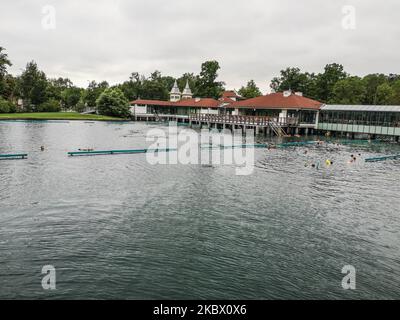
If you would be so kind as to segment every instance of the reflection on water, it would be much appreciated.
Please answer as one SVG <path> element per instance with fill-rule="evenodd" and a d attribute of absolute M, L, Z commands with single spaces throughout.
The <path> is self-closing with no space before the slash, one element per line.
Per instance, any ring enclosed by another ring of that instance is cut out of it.
<path fill-rule="evenodd" d="M 256 149 L 256 167 L 251 176 L 236 176 L 232 167 L 186 165 L 150 166 L 143 155 L 132 155 L 68 158 L 65 153 L 81 148 L 108 149 L 146 148 L 146 131 L 161 125 L 138 123 L 92 123 L 0 122 L 0 153 L 27 152 L 30 159 L 18 161 L 0 161 L 0 298 L 178 298 L 265 299 L 350 298 L 399 298 L 400 272 L 400 199 L 400 161 L 365 164 L 362 160 L 370 155 L 399 153 L 398 146 L 381 144 L 367 145 L 335 145 L 280 149 Z M 41 267 L 53 264 L 57 270 L 57 290 L 48 292 L 41 289 Z M 341 288 L 342 267 L 349 264 L 357 268 L 357 291 L 347 292 Z M 351 154 L 361 154 L 356 164 L 348 164 Z M 327 158 L 335 163 L 329 167 L 324 166 Z M 311 166 L 320 161 L 319 171 Z M 45 152 L 40 151 L 41 144 L 46 147 Z"/>

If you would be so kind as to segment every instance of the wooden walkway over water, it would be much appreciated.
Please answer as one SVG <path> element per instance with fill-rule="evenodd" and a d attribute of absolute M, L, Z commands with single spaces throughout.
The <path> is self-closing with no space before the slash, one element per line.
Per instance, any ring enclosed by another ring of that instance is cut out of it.
<path fill-rule="evenodd" d="M 283 136 L 299 134 L 301 130 L 304 134 L 313 133 L 316 128 L 316 124 L 310 124 L 300 123 L 298 118 L 291 117 L 281 118 L 276 118 L 265 116 L 255 116 L 233 115 L 228 114 L 224 115 L 216 114 L 194 114 L 184 115 L 162 114 L 137 114 L 133 117 L 137 121 L 149 121 L 162 122 L 175 121 L 179 123 L 187 123 L 191 126 L 198 126 L 201 128 L 206 125 L 208 128 L 229 129 L 241 129 L 243 130 L 254 129 L 256 133 L 264 133 L 267 135 L 272 135 Z"/>
<path fill-rule="evenodd" d="M 264 116 L 252 116 L 234 115 L 192 114 L 188 116 L 190 125 L 195 124 L 201 126 L 206 125 L 211 128 L 213 127 L 217 128 L 239 129 L 245 130 L 250 129 L 254 129 L 257 134 L 262 132 L 266 134 L 281 136 L 286 136 L 292 134 L 299 134 L 300 124 L 298 118 L 275 118 Z M 311 125 L 308 127 L 304 127 L 308 134 L 308 129 L 314 129 L 315 125 Z"/>

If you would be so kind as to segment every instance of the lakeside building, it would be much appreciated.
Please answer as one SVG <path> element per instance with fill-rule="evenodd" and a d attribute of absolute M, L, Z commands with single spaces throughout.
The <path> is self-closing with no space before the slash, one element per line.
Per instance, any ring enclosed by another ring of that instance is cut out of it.
<path fill-rule="evenodd" d="M 194 115 L 222 115 L 245 116 L 261 116 L 274 118 L 282 122 L 285 118 L 296 119 L 300 119 L 301 123 L 315 124 L 318 110 L 323 103 L 303 97 L 301 93 L 297 92 L 286 91 L 282 93 L 274 93 L 250 99 L 244 99 L 236 91 L 225 91 L 219 100 L 211 98 L 194 98 L 188 82 L 183 92 L 180 92 L 176 81 L 170 93 L 170 101 L 139 99 L 131 102 L 131 112 L 135 119 L 139 120 L 144 118 L 149 120 L 155 117 L 170 116 L 178 116 L 183 119 L 185 116 Z"/>
<path fill-rule="evenodd" d="M 225 91 L 219 100 L 211 98 L 194 98 L 188 82 L 182 93 L 179 89 L 176 81 L 170 93 L 170 101 L 139 99 L 131 102 L 131 112 L 135 120 L 150 120 L 163 121 L 173 120 L 201 126 L 206 125 L 210 127 L 235 128 L 239 127 L 243 129 L 252 128 L 259 132 L 273 133 L 277 135 L 321 133 L 345 134 L 355 136 L 363 135 L 373 138 L 377 136 L 390 136 L 398 138 L 400 134 L 400 106 L 368 106 L 346 105 L 325 105 L 321 102 L 306 97 L 300 92 L 287 91 L 269 94 L 246 100 L 234 91 Z"/>
<path fill-rule="evenodd" d="M 158 118 L 164 116 L 177 116 L 183 119 L 193 113 L 195 114 L 199 113 L 206 114 L 218 114 L 218 109 L 220 105 L 220 101 L 210 98 L 194 98 L 188 82 L 187 83 L 182 93 L 177 85 L 177 81 L 175 81 L 174 85 L 170 92 L 170 100 L 168 101 L 159 100 L 139 99 L 132 101 L 130 111 L 136 120 L 145 119 L 149 120 L 154 118 Z"/>
<path fill-rule="evenodd" d="M 318 120 L 317 127 L 318 130 L 332 132 L 341 134 L 364 135 L 374 138 L 377 136 L 390 136 L 395 137 L 398 142 L 400 135 L 400 106 L 383 106 L 361 105 L 327 105 L 322 107 L 321 106 L 320 116 Z"/>
<path fill-rule="evenodd" d="M 323 104 L 318 101 L 303 97 L 302 93 L 298 92 L 285 91 L 280 93 L 272 93 L 267 95 L 232 103 L 225 107 L 228 113 L 236 115 L 259 116 L 267 116 L 276 119 L 276 121 L 283 121 L 283 119 L 296 119 L 303 124 L 315 124 L 317 118 L 318 112 Z"/>

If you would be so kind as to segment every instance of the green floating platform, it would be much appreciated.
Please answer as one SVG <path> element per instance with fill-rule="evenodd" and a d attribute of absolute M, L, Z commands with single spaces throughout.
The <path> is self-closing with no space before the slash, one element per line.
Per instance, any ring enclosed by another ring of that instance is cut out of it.
<path fill-rule="evenodd" d="M 392 155 L 379 157 L 368 158 L 364 160 L 367 162 L 378 162 L 382 161 L 393 160 L 400 159 L 400 154 L 396 155 Z"/>
<path fill-rule="evenodd" d="M 375 143 L 373 144 L 379 143 L 379 141 L 369 140 L 337 140 L 337 143 L 339 143 L 343 145 L 361 145 L 370 144 Z M 335 142 L 334 140 L 333 142 Z"/>
<path fill-rule="evenodd" d="M 147 149 L 127 150 L 117 150 L 97 151 L 88 151 L 72 152 L 68 152 L 68 155 L 72 157 L 73 156 L 86 156 L 107 155 L 128 154 L 143 154 L 148 153 L 165 152 L 178 151 L 175 149 L 171 149 L 167 148 L 169 149 Z"/>
<path fill-rule="evenodd" d="M 243 144 L 241 145 L 223 146 L 222 145 L 218 146 L 214 146 L 210 145 L 206 146 L 202 146 L 202 149 L 237 149 L 244 148 L 242 149 L 251 148 L 268 148 L 268 144 Z"/>
<path fill-rule="evenodd" d="M 0 154 L 0 160 L 11 159 L 9 160 L 16 159 L 26 159 L 28 158 L 28 154 Z"/>
<path fill-rule="evenodd" d="M 316 141 L 306 141 L 302 142 L 291 142 L 279 144 L 278 143 L 277 147 L 285 148 L 283 147 L 293 147 L 300 146 L 313 145 L 319 143 Z"/>

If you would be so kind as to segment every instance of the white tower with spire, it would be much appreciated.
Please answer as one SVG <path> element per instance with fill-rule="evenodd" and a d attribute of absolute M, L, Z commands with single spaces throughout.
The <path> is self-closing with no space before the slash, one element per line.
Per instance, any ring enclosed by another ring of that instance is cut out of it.
<path fill-rule="evenodd" d="M 189 81 L 188 79 L 184 90 L 183 91 L 182 96 L 182 100 L 187 99 L 191 99 L 193 96 L 192 92 L 189 85 Z"/>
<path fill-rule="evenodd" d="M 170 93 L 170 101 L 172 102 L 176 102 L 181 100 L 181 97 L 182 95 L 179 88 L 176 79 L 173 87 Z"/>

